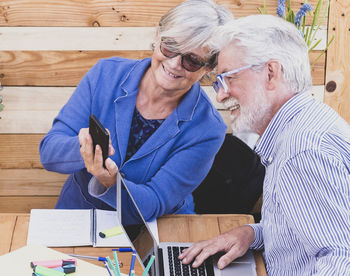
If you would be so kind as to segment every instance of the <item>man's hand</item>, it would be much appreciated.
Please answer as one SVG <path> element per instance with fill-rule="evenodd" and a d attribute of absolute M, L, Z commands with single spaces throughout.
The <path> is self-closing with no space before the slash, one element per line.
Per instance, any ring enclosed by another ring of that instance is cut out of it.
<path fill-rule="evenodd" d="M 96 145 L 95 153 L 94 155 L 92 138 L 89 132 L 89 128 L 82 128 L 79 133 L 80 152 L 84 161 L 87 171 L 95 176 L 101 184 L 108 188 L 112 186 L 115 183 L 118 170 L 117 166 L 113 160 L 108 157 L 105 162 L 106 170 L 103 166 L 103 161 L 102 150 L 100 146 Z M 108 156 L 112 156 L 115 152 L 110 139 L 109 144 L 109 149 Z"/>
<path fill-rule="evenodd" d="M 225 267 L 235 259 L 244 255 L 254 240 L 254 231 L 252 227 L 246 225 L 237 228 L 206 241 L 201 241 L 194 244 L 189 248 L 184 250 L 178 258 L 185 264 L 189 264 L 195 257 L 195 259 L 192 265 L 193 267 L 197 267 L 201 265 L 208 257 L 213 255 L 218 252 L 222 251 L 227 252 L 219 260 L 217 265 L 219 269 L 223 269 Z"/>

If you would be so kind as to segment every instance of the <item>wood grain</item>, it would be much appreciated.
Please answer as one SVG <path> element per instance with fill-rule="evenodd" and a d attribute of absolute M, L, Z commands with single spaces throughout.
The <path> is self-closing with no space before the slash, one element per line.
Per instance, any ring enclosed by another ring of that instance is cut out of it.
<path fill-rule="evenodd" d="M 1 39 L 0 50 L 8 51 L 19 50 L 49 51 L 82 50 L 112 50 L 116 51 L 139 50 L 151 50 L 155 38 L 156 28 L 152 27 L 104 27 L 100 28 L 88 27 L 0 27 L 0 37 Z M 322 31 L 321 36 L 327 34 Z"/>
<path fill-rule="evenodd" d="M 3 214 L 0 214 L 0 230 L 1 234 L 0 245 L 0 255 L 6 254 L 7 253 L 11 251 L 11 246 L 14 228 L 15 227 L 17 218 L 15 216 Z"/>
<path fill-rule="evenodd" d="M 0 134 L 0 169 L 25 169 L 34 168 L 39 169 L 43 167 L 40 162 L 39 153 L 39 144 L 44 135 L 43 134 L 35 135 L 4 134 Z"/>
<path fill-rule="evenodd" d="M 137 59 L 151 56 L 151 51 L 2 51 L 0 54 L 0 73 L 2 85 L 7 86 L 76 86 L 87 71 L 100 59 L 118 56 Z M 324 85 L 325 56 L 323 55 L 318 61 L 312 69 L 313 85 Z M 211 85 L 215 78 L 214 74 L 210 79 L 201 81 L 201 85 Z M 314 51 L 310 53 L 310 63 L 322 52 L 318 51 Z"/>
<path fill-rule="evenodd" d="M 159 0 L 150 2 L 146 0 L 133 0 L 123 1 L 101 0 L 90 1 L 86 0 L 52 0 L 48 1 L 42 0 L 31 1 L 23 0 L 2 0 L 0 7 L 0 26 L 93 26 L 97 27 L 102 26 L 156 26 L 162 15 L 175 5 L 179 4 L 183 0 Z M 262 8 L 264 1 L 258 0 L 237 0 L 233 1 L 227 0 L 217 0 L 216 2 L 225 6 L 231 10 L 236 18 L 258 13 L 257 7 Z M 277 1 L 273 0 L 267 0 L 266 5 L 269 14 L 276 15 Z M 300 0 L 296 1 L 292 1 L 292 8 L 296 13 L 301 5 L 304 1 Z M 309 0 L 308 2 L 314 7 L 316 7 L 317 0 Z M 311 24 L 309 17 L 307 23 Z"/>
<path fill-rule="evenodd" d="M 97 50 L 106 51 L 148 50 L 152 50 L 152 44 L 155 40 L 156 28 L 152 27 L 103 27 L 99 28 L 87 27 L 0 27 L 0 37 L 1 39 L 0 50 L 5 51 L 57 51 L 80 50 L 90 51 Z M 321 40 L 320 44 L 316 46 L 315 50 L 321 50 L 325 49 L 327 34 L 327 29 L 323 27 L 316 32 L 315 41 Z"/>
<path fill-rule="evenodd" d="M 31 209 L 41 209 L 50 208 L 48 209 L 54 208 L 58 198 L 59 197 L 53 196 L 28 197 L 19 195 L 19 196 L 8 197 L 0 196 L 0 212 L 5 213 L 29 213 Z"/>
<path fill-rule="evenodd" d="M 335 40 L 328 50 L 327 57 L 326 80 L 325 102 L 338 112 L 349 124 L 350 122 L 350 110 L 349 106 L 350 98 L 350 54 L 348 46 L 350 43 L 350 1 L 346 0 L 339 0 L 335 1 L 331 1 L 329 22 L 328 35 L 329 38 L 335 35 Z"/>
<path fill-rule="evenodd" d="M 61 189 L 67 178 L 67 175 L 47 171 L 44 169 L 0 169 L 0 196 L 14 196 L 18 195 L 27 196 L 59 196 Z"/>
<path fill-rule="evenodd" d="M 76 86 L 89 69 L 98 62 L 99 59 L 117 56 L 138 59 L 147 57 L 151 55 L 151 51 L 4 51 L 0 53 L 0 72 L 2 85 L 21 86 Z"/>
<path fill-rule="evenodd" d="M 21 248 L 23 245 L 27 243 L 27 230 L 29 226 L 29 221 L 26 215 L 18 215 L 14 231 L 14 233 L 11 246 L 11 251 Z"/>

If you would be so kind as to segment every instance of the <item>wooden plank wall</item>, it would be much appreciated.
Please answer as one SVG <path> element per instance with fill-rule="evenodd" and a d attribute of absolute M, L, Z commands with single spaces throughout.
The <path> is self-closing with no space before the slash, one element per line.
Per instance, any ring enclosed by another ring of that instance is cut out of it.
<path fill-rule="evenodd" d="M 151 48 L 157 23 L 162 15 L 182 0 L 113 0 L 58 0 L 0 0 L 0 81 L 4 88 L 0 93 L 6 106 L 0 115 L 0 212 L 27 212 L 32 208 L 53 208 L 58 195 L 67 176 L 45 171 L 40 163 L 38 149 L 39 142 L 50 127 L 54 117 L 73 91 L 78 82 L 91 66 L 101 58 L 120 56 L 131 58 L 143 58 L 151 55 Z M 256 7 L 263 7 L 263 0 L 217 0 L 218 3 L 229 7 L 236 17 L 259 13 Z M 325 55 L 314 66 L 312 71 L 315 96 L 323 100 L 325 79 Z M 326 61 L 333 64 L 332 75 L 326 75 L 331 80 L 335 74 L 338 78 L 337 67 L 338 59 L 345 66 L 344 58 L 332 52 L 333 63 L 329 56 Z M 228 123 L 228 116 L 215 101 L 215 95 L 208 81 L 203 81 L 202 85 Z M 327 21 L 320 33 L 324 43 L 310 53 L 311 61 L 315 59 L 324 47 L 327 34 Z M 346 52 L 340 32 L 341 28 L 336 27 L 337 37 L 334 49 L 341 49 Z M 340 98 L 345 98 L 345 78 L 342 78 L 343 85 L 336 102 L 339 111 L 343 111 Z M 269 14 L 275 14 L 277 0 L 266 0 Z M 347 0 L 342 0 L 332 4 L 332 10 L 339 12 Z M 293 9 L 297 10 L 303 1 L 299 0 L 292 0 Z M 338 21 L 330 15 L 335 24 L 345 25 L 344 21 Z M 311 5 L 316 6 L 317 0 L 310 0 Z M 348 19 L 349 13 L 345 13 Z"/>

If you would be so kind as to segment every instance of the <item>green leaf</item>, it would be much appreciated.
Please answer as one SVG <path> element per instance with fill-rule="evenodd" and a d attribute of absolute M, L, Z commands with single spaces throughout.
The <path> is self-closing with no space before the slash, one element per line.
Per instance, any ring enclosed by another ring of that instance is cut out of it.
<path fill-rule="evenodd" d="M 0 105 L 0 111 L 2 111 L 4 109 L 5 105 L 1 104 Z"/>
<path fill-rule="evenodd" d="M 321 41 L 321 39 L 319 39 L 311 48 L 310 46 L 308 51 L 311 52 Z"/>
<path fill-rule="evenodd" d="M 294 24 L 294 12 L 291 10 L 289 10 L 286 17 L 286 20 L 291 23 Z"/>
<path fill-rule="evenodd" d="M 333 34 L 332 36 L 326 47 L 321 53 L 314 61 L 311 65 L 311 70 L 321 56 L 325 54 L 328 49 L 328 48 L 333 41 L 335 37 Z"/>
<path fill-rule="evenodd" d="M 264 0 L 263 8 L 263 12 L 259 7 L 257 8 L 260 14 L 268 14 L 266 6 L 266 0 Z"/>
<path fill-rule="evenodd" d="M 328 15 L 329 1 L 327 1 L 327 3 L 322 16 L 321 15 L 321 20 L 317 25 L 317 27 L 314 32 L 312 38 L 311 36 L 311 41 L 314 40 L 315 36 L 316 36 L 316 34 L 325 20 L 327 13 Z M 318 0 L 321 1 L 323 0 Z"/>
<path fill-rule="evenodd" d="M 315 26 L 317 26 L 318 19 L 320 14 L 320 11 L 322 7 L 322 4 L 323 0 L 319 0 L 313 14 L 313 19 L 311 27 L 310 26 L 309 36 L 308 36 L 306 41 L 310 44 L 307 45 L 311 44 L 312 39 L 312 34 L 315 28 Z"/>

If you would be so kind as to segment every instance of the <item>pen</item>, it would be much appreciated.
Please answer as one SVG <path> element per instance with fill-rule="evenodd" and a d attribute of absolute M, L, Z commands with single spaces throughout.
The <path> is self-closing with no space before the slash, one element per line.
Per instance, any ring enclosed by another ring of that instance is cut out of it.
<path fill-rule="evenodd" d="M 119 248 L 117 249 L 112 249 L 112 251 L 125 252 L 133 252 L 133 249 L 131 248 Z"/>
<path fill-rule="evenodd" d="M 65 274 L 74 273 L 76 271 L 76 267 L 73 263 L 73 265 L 68 265 L 60 267 L 55 267 L 51 268 L 51 269 L 62 272 L 67 273 Z"/>
<path fill-rule="evenodd" d="M 121 276 L 119 264 L 116 251 L 113 251 L 114 260 L 116 265 L 117 276 Z"/>
<path fill-rule="evenodd" d="M 134 252 L 132 255 L 131 263 L 129 272 L 129 276 L 131 276 L 132 269 L 133 271 L 134 269 L 135 261 L 136 257 L 136 253 Z"/>
<path fill-rule="evenodd" d="M 57 271 L 53 269 L 41 266 L 35 266 L 33 269 L 35 273 L 44 276 L 65 276 L 67 275 L 63 272 Z"/>
<path fill-rule="evenodd" d="M 106 261 L 104 261 L 104 264 L 110 276 L 113 276 L 108 265 Z"/>
<path fill-rule="evenodd" d="M 37 261 L 32 261 L 30 264 L 33 269 L 34 267 L 34 266 L 38 265 L 50 268 L 57 267 L 59 267 L 72 264 L 76 265 L 76 260 L 74 259 L 64 259 L 60 260 L 55 260 Z"/>
<path fill-rule="evenodd" d="M 106 257 L 106 258 L 110 267 L 112 268 L 113 272 L 114 275 L 117 276 L 117 273 L 116 268 L 113 264 L 109 256 Z"/>
<path fill-rule="evenodd" d="M 155 257 L 156 256 L 152 255 L 142 275 L 142 276 L 146 276 L 147 275 L 149 270 L 150 270 L 150 268 L 152 265 L 154 261 Z"/>
<path fill-rule="evenodd" d="M 104 257 L 92 256 L 83 255 L 73 254 L 67 254 L 73 257 L 81 258 L 86 259 L 101 261 L 106 261 L 108 260 Z"/>

